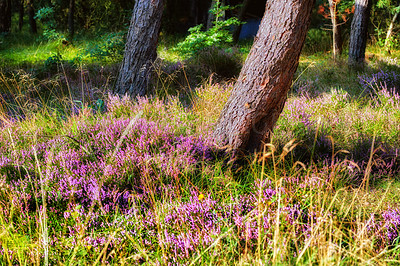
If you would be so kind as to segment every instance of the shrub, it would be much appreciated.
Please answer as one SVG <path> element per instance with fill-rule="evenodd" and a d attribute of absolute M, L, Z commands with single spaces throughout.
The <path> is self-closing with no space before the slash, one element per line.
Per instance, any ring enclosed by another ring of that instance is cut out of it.
<path fill-rule="evenodd" d="M 240 72 L 242 65 L 240 54 L 236 50 L 230 49 L 231 50 L 216 48 L 210 48 L 201 51 L 197 56 L 196 61 L 205 67 L 210 73 L 214 73 L 221 77 L 226 78 L 232 78 L 238 75 Z"/>
<path fill-rule="evenodd" d="M 222 6 L 218 0 L 215 5 L 210 11 L 211 13 L 215 15 L 215 21 L 213 21 L 213 27 L 212 27 L 206 31 L 202 31 L 202 24 L 196 26 L 189 29 L 190 34 L 186 38 L 185 40 L 177 44 L 175 50 L 179 52 L 182 56 L 187 57 L 192 56 L 199 52 L 199 51 L 209 47 L 221 47 L 223 44 L 233 42 L 232 34 L 230 31 L 230 27 L 240 25 L 241 23 L 237 18 L 233 17 L 226 20 L 220 20 L 223 16 L 223 12 L 232 8 L 229 6 Z"/>
<path fill-rule="evenodd" d="M 122 58 L 124 52 L 125 40 L 124 35 L 125 37 L 125 32 L 116 32 L 114 33 L 110 33 L 103 35 L 101 39 L 105 41 L 103 41 L 89 46 L 84 53 L 89 56 L 96 59 L 101 60 L 105 60 L 109 59 L 113 60 L 117 60 Z"/>
<path fill-rule="evenodd" d="M 35 18 L 43 23 L 44 28 L 43 33 L 43 38 L 50 41 L 63 39 L 63 37 L 60 33 L 56 31 L 57 23 L 54 16 L 54 8 L 52 7 L 43 7 L 37 11 Z"/>
<path fill-rule="evenodd" d="M 45 60 L 44 65 L 45 70 L 50 71 L 52 71 L 57 70 L 57 66 L 62 62 L 62 57 L 60 53 L 58 53 L 49 57 Z"/>
<path fill-rule="evenodd" d="M 306 39 L 304 46 L 304 51 L 309 52 L 307 53 L 312 53 L 328 51 L 331 49 L 331 38 L 330 34 L 326 31 L 319 29 L 310 29 L 307 34 Z"/>

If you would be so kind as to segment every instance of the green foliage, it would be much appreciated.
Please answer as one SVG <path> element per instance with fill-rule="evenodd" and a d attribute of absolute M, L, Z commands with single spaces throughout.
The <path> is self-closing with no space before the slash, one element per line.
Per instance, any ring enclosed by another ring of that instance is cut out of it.
<path fill-rule="evenodd" d="M 399 47 L 400 43 L 399 44 L 397 33 L 398 35 L 398 28 L 395 22 L 391 36 L 387 40 L 387 35 L 393 18 L 395 14 L 400 12 L 400 1 L 396 0 L 392 1 L 393 0 L 378 0 L 376 4 L 373 8 L 374 8 L 373 13 L 374 14 L 373 19 L 373 23 L 374 27 L 376 44 L 380 47 L 384 47 L 388 52 L 395 48 Z"/>
<path fill-rule="evenodd" d="M 196 57 L 196 59 L 200 64 L 205 66 L 210 72 L 210 73 L 214 73 L 221 77 L 226 78 L 232 78 L 238 75 L 240 72 L 242 65 L 241 57 L 237 50 L 231 49 L 222 49 L 213 47 L 208 49 L 202 50 Z"/>
<path fill-rule="evenodd" d="M 381 28 L 379 24 L 375 29 L 376 44 L 380 47 L 385 47 L 385 45 L 387 49 L 391 49 L 399 47 L 400 43 L 399 41 L 393 33 L 389 38 L 390 39 L 386 39 L 387 35 L 387 29 L 385 28 Z"/>
<path fill-rule="evenodd" d="M 38 20 L 42 22 L 44 28 L 43 31 L 43 38 L 50 41 L 62 39 L 63 37 L 56 29 L 58 25 L 55 18 L 55 11 L 53 7 L 44 7 L 38 10 L 35 17 Z"/>
<path fill-rule="evenodd" d="M 105 41 L 97 43 L 91 45 L 86 49 L 85 54 L 90 56 L 92 58 L 99 60 L 109 60 L 107 59 L 116 60 L 122 59 L 124 51 L 125 41 L 125 32 L 114 32 L 103 35 L 101 39 Z"/>
<path fill-rule="evenodd" d="M 58 53 L 56 54 L 51 56 L 46 59 L 44 63 L 44 69 L 47 71 L 52 71 L 56 70 L 58 65 L 62 62 L 62 57 L 60 53 Z"/>
<path fill-rule="evenodd" d="M 211 46 L 216 47 L 220 47 L 224 44 L 229 43 L 233 41 L 232 34 L 230 30 L 230 27 L 240 25 L 241 23 L 237 18 L 233 17 L 226 20 L 221 20 L 225 11 L 232 8 L 229 6 L 222 6 L 220 1 L 216 1 L 215 5 L 210 11 L 215 17 L 215 21 L 213 21 L 213 27 L 205 31 L 202 30 L 203 25 L 198 25 L 189 29 L 189 34 L 184 41 L 178 43 L 175 49 L 177 51 L 184 57 L 192 56 L 199 52 L 199 51 Z"/>
<path fill-rule="evenodd" d="M 378 2 L 376 4 L 377 7 L 380 8 L 388 10 L 391 14 L 396 14 L 394 13 L 400 12 L 400 1 L 393 0 L 395 1 L 389 0 L 378 0 Z"/>
<path fill-rule="evenodd" d="M 326 31 L 321 29 L 316 29 L 314 28 L 309 30 L 307 33 L 306 40 L 304 46 L 304 50 L 308 53 L 312 53 L 328 51 L 331 49 L 331 38 L 330 34 Z"/>

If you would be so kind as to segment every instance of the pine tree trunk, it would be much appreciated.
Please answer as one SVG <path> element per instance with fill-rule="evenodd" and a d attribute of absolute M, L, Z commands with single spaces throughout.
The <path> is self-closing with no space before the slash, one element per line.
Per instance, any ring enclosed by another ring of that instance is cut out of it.
<path fill-rule="evenodd" d="M 198 5 L 198 1 L 196 0 L 191 0 L 190 3 L 190 16 L 194 25 L 198 25 L 199 23 Z"/>
<path fill-rule="evenodd" d="M 70 0 L 69 6 L 68 19 L 68 39 L 71 43 L 74 36 L 75 30 L 74 24 L 75 8 L 75 0 Z"/>
<path fill-rule="evenodd" d="M 367 41 L 368 29 L 369 20 L 370 14 L 371 0 L 355 0 L 355 10 L 353 20 L 351 26 L 350 40 L 349 49 L 349 55 L 348 62 L 351 67 L 358 67 L 363 66 L 365 58 L 365 53 Z"/>
<path fill-rule="evenodd" d="M 329 0 L 329 6 L 331 18 L 332 26 L 333 54 L 333 58 L 336 60 L 338 56 L 340 56 L 342 52 L 342 41 L 340 27 L 338 23 L 337 8 L 337 1 L 335 0 Z"/>
<path fill-rule="evenodd" d="M 19 24 L 18 22 L 19 28 L 18 26 L 19 30 L 19 31 L 23 31 L 22 30 L 24 22 L 24 0 L 20 0 L 19 3 L 18 10 L 19 8 Z"/>
<path fill-rule="evenodd" d="M 389 52 L 390 52 L 389 44 L 390 38 L 392 34 L 394 26 L 395 23 L 399 14 L 399 12 L 397 12 L 392 19 L 388 29 L 385 41 L 385 50 Z"/>
<path fill-rule="evenodd" d="M 156 50 L 158 41 L 159 32 L 163 10 L 163 0 L 137 0 L 135 5 L 128 33 L 124 56 L 116 86 L 116 92 L 121 95 L 128 94 L 134 97 L 145 95 L 151 78 L 153 64 L 157 56 Z"/>
<path fill-rule="evenodd" d="M 214 135 L 216 144 L 234 150 L 234 156 L 243 151 L 251 152 L 260 149 L 264 143 L 268 143 L 274 126 L 284 106 L 292 81 L 293 76 L 297 68 L 302 47 L 304 43 L 311 16 L 311 11 L 314 5 L 314 0 L 278 0 L 274 1 L 267 1 L 266 10 L 253 45 L 230 97 L 221 114 Z"/>
<path fill-rule="evenodd" d="M 28 10 L 29 21 L 30 29 L 31 33 L 36 34 L 37 32 L 37 26 L 36 21 L 34 17 L 35 17 L 35 12 L 33 0 L 27 0 L 27 4 Z"/>
<path fill-rule="evenodd" d="M 3 32 L 9 32 L 11 28 L 11 0 L 0 0 L 0 33 Z"/>

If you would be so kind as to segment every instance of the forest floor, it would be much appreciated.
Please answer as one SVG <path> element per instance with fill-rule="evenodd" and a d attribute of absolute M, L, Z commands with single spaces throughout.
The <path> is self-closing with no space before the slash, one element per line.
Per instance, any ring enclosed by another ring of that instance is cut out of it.
<path fill-rule="evenodd" d="M 194 58 L 184 60 L 169 49 L 171 41 L 163 41 L 160 45 L 152 96 L 136 99 L 112 95 L 112 88 L 117 74 L 122 45 L 118 34 L 109 34 L 100 38 L 84 39 L 73 44 L 64 44 L 59 41 L 39 42 L 25 36 L 9 36 L 0 42 L 0 262 L 7 264 L 116 264 L 285 264 L 398 264 L 400 258 L 400 50 L 386 56 L 375 46 L 368 47 L 366 68 L 358 71 L 348 69 L 344 56 L 335 63 L 326 52 L 307 52 L 303 55 L 284 110 L 275 128 L 271 144 L 260 154 L 253 154 L 237 165 L 227 164 L 228 155 L 213 146 L 212 131 L 250 46 L 248 42 L 234 47 L 204 51 Z"/>

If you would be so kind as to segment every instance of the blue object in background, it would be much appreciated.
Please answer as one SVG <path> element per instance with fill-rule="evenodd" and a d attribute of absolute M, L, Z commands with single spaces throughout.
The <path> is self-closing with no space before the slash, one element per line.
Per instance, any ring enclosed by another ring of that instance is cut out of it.
<path fill-rule="evenodd" d="M 261 22 L 261 19 L 249 19 L 251 20 L 247 20 L 245 24 L 242 25 L 239 37 L 239 39 L 245 39 L 255 37 L 257 33 L 259 26 Z"/>

